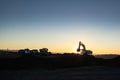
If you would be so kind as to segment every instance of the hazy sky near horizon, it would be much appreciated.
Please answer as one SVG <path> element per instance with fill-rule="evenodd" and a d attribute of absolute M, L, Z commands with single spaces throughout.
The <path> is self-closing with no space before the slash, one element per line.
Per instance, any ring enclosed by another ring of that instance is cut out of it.
<path fill-rule="evenodd" d="M 81 41 L 85 44 L 87 49 L 89 49 L 93 51 L 93 53 L 120 53 L 120 4 L 120 0 L 0 0 L 0 49 L 5 49 L 7 48 L 12 49 L 16 49 L 27 48 L 34 49 L 34 48 L 38 49 L 46 47 L 52 52 L 74 52 L 75 50 L 78 46 L 78 42 Z"/>

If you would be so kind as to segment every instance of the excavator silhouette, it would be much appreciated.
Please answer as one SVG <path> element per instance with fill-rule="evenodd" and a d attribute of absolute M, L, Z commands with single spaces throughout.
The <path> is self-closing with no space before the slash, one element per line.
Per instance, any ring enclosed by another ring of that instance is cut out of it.
<path fill-rule="evenodd" d="M 79 52 L 83 55 L 92 55 L 92 51 L 90 50 L 86 50 L 86 48 L 84 44 L 83 44 L 80 40 L 79 45 L 77 49 L 77 52 Z M 82 47 L 82 48 L 81 49 L 81 47 Z"/>

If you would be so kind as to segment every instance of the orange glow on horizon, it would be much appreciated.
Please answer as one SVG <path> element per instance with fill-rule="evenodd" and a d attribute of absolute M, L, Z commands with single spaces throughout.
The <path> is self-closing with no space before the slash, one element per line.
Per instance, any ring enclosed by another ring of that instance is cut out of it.
<path fill-rule="evenodd" d="M 15 44 L 17 45 L 8 44 L 10 45 L 7 44 L 1 47 L 0 45 L 0 49 L 2 49 L 6 50 L 8 48 L 10 50 L 16 50 L 28 48 L 32 50 L 33 49 L 37 49 L 38 50 L 42 48 L 48 48 L 49 51 L 55 53 L 77 53 L 76 49 L 78 48 L 78 43 L 74 44 L 73 45 L 71 41 L 70 43 L 65 43 L 67 44 L 63 46 L 62 44 L 50 45 L 48 47 L 47 43 L 46 45 L 42 45 L 42 46 L 30 44 L 24 45 L 20 44 L 22 45 Z M 101 46 L 97 47 L 99 46 L 96 47 L 96 45 L 93 46 L 94 45 L 88 43 L 86 44 L 85 42 L 86 46 L 87 51 L 88 50 L 92 50 L 93 52 L 93 54 L 120 54 L 120 49 L 116 48 L 111 48 L 113 47 L 109 48 L 106 48 Z M 91 46 L 89 45 L 93 45 Z"/>

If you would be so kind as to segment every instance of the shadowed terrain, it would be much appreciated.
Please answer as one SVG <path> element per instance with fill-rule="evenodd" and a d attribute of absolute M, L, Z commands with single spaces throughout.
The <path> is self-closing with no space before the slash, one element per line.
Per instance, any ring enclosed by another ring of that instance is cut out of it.
<path fill-rule="evenodd" d="M 44 56 L 40 56 L 42 55 L 38 56 L 29 55 L 27 56 L 22 56 L 11 58 L 0 58 L 0 62 L 1 66 L 0 66 L 1 68 L 0 69 L 19 69 L 28 68 L 26 69 L 31 68 L 66 68 L 73 67 L 88 66 L 107 66 L 120 67 L 120 56 L 114 57 L 116 58 L 109 59 L 97 58 L 91 55 L 85 55 L 69 54 L 53 54 L 55 55 Z"/>
<path fill-rule="evenodd" d="M 5 57 L 5 56 L 0 58 L 0 65 L 1 73 L 0 71 L 1 79 L 2 80 L 57 80 L 89 80 L 87 79 L 96 80 L 113 80 L 120 79 L 120 60 L 120 56 L 114 57 L 116 58 L 109 59 L 97 58 L 91 55 L 87 55 L 69 54 L 54 54 L 47 56 L 43 55 L 35 56 L 31 55 L 21 56 L 14 57 L 16 56 L 8 57 L 9 56 Z"/>

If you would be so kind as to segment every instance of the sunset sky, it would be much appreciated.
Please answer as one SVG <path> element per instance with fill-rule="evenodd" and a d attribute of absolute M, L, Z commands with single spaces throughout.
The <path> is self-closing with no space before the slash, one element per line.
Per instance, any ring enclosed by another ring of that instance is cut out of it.
<path fill-rule="evenodd" d="M 78 46 L 79 41 L 82 41 L 86 46 L 87 50 L 92 50 L 94 54 L 120 54 L 120 0 L 0 0 L 0 49 L 22 49 L 26 48 L 33 49 L 47 48 L 52 52 L 62 52 L 60 53 L 67 52 L 75 52 L 75 51 Z"/>

